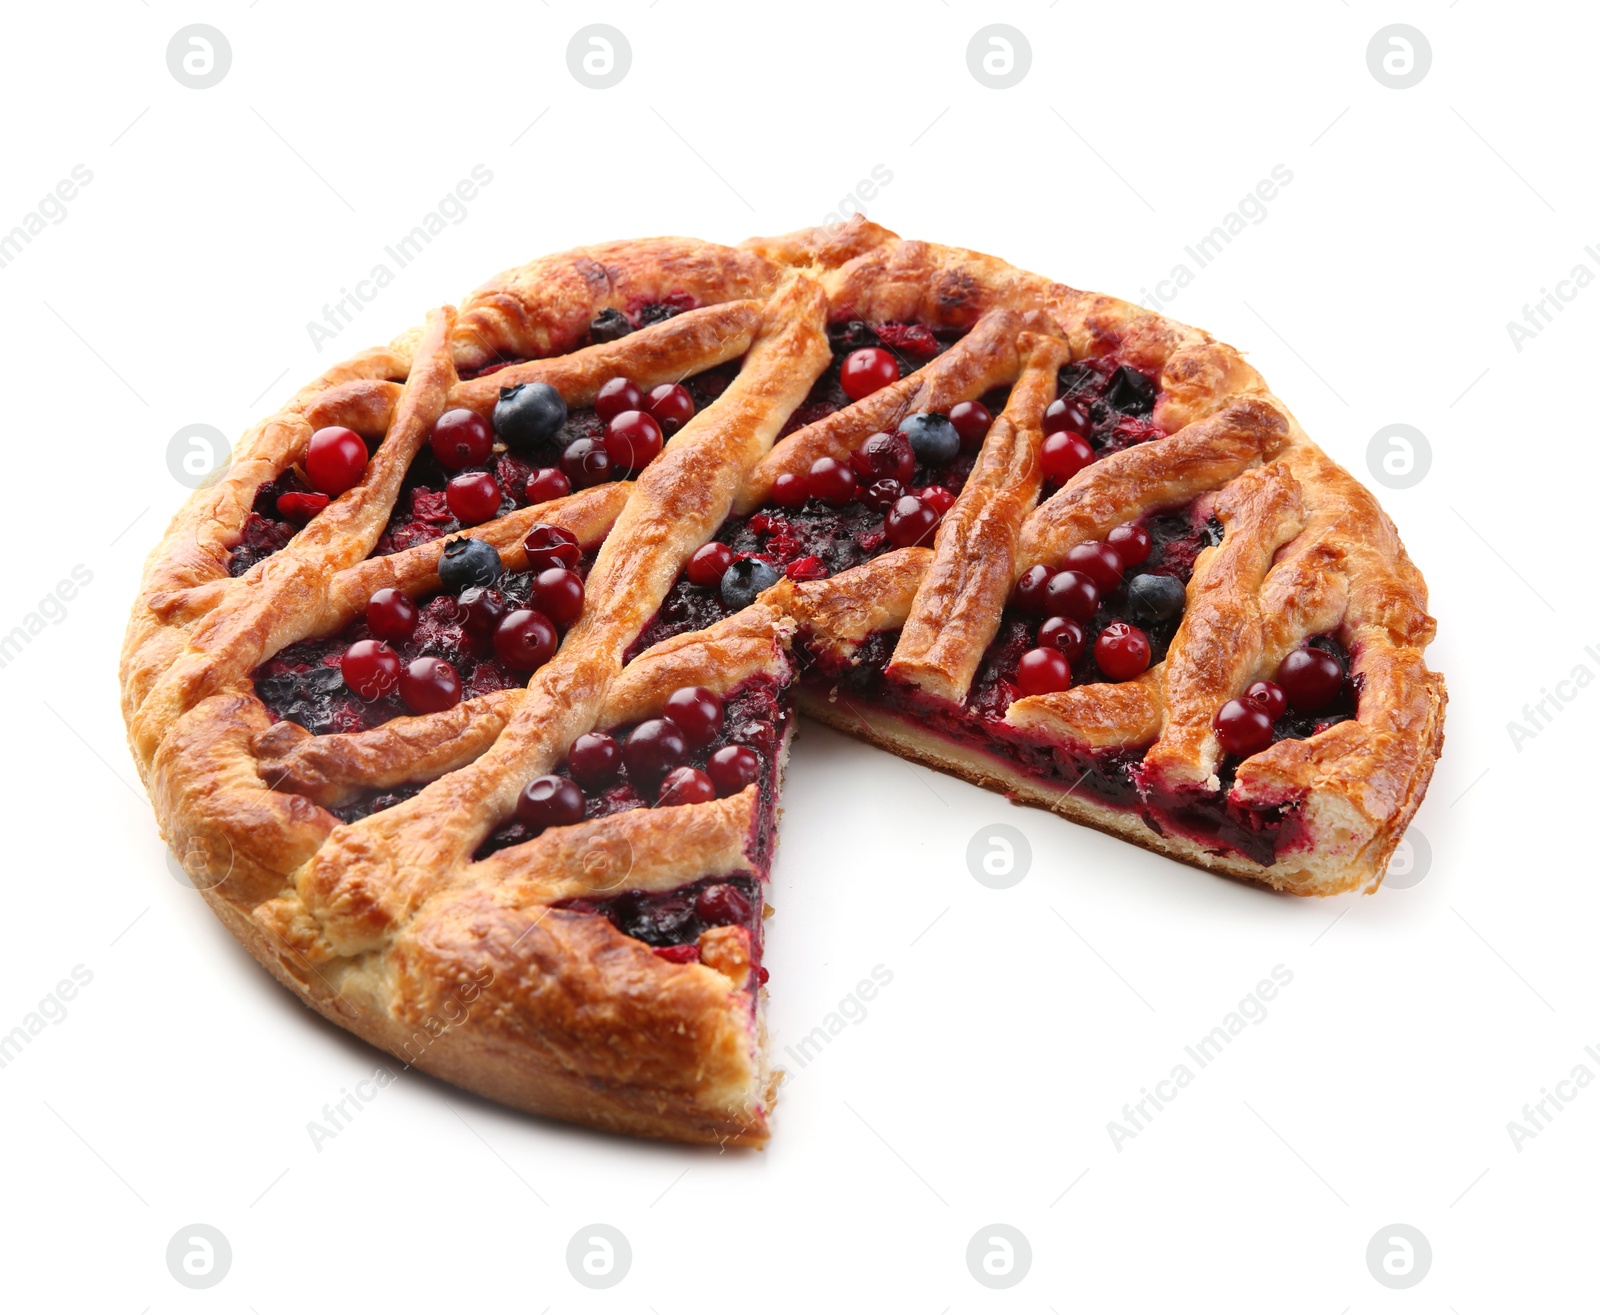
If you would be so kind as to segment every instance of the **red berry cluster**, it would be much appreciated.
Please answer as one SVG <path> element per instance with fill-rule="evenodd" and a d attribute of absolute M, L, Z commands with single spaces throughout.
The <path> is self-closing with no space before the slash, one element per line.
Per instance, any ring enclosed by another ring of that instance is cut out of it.
<path fill-rule="evenodd" d="M 1344 686 L 1345 670 L 1338 658 L 1321 649 L 1306 645 L 1288 654 L 1279 664 L 1273 680 L 1258 680 L 1248 687 L 1243 697 L 1229 700 L 1217 713 L 1212 727 L 1224 752 L 1243 759 L 1267 749 L 1273 742 L 1276 723 L 1290 707 L 1303 714 L 1320 712 L 1336 699 Z"/>
<path fill-rule="evenodd" d="M 1041 447 L 1041 466 L 1046 481 L 1062 485 L 1096 459 L 1097 454 L 1087 439 L 1092 424 L 1087 405 L 1080 398 L 1064 397 L 1056 400 L 1045 411 L 1042 426 L 1044 437 Z"/>
<path fill-rule="evenodd" d="M 594 414 L 607 426 L 601 438 L 581 437 L 568 444 L 560 457 L 559 466 L 533 471 L 526 492 L 531 503 L 565 495 L 574 488 L 588 488 L 643 469 L 661 453 L 665 439 L 680 430 L 696 413 L 696 406 L 687 389 L 680 384 L 661 384 L 646 393 L 637 383 L 618 375 L 600 386 L 593 403 Z"/>

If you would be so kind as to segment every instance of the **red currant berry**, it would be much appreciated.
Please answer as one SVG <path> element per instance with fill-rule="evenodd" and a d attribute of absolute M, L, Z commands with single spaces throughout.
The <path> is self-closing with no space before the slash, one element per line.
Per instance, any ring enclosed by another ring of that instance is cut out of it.
<path fill-rule="evenodd" d="M 1046 479 L 1057 484 L 1065 483 L 1081 470 L 1095 460 L 1095 453 L 1087 440 L 1074 433 L 1063 431 L 1046 436 L 1041 447 L 1041 468 Z"/>
<path fill-rule="evenodd" d="M 806 487 L 810 496 L 815 497 L 831 506 L 841 506 L 853 500 L 856 492 L 856 476 L 850 465 L 831 457 L 822 457 L 813 461 L 806 479 Z"/>
<path fill-rule="evenodd" d="M 661 714 L 680 728 L 690 749 L 702 748 L 713 740 L 723 724 L 724 714 L 722 700 L 712 691 L 704 687 L 693 686 L 677 689 L 666 701 Z"/>
<path fill-rule="evenodd" d="M 915 457 L 909 438 L 897 432 L 872 434 L 850 457 L 850 463 L 860 483 L 870 484 L 883 479 L 893 479 L 903 484 L 911 480 L 915 467 Z"/>
<path fill-rule="evenodd" d="M 580 546 L 575 536 L 563 527 L 541 523 L 531 527 L 524 539 L 528 570 L 536 572 L 558 566 L 573 570 L 578 566 L 582 555 Z"/>
<path fill-rule="evenodd" d="M 311 437 L 304 460 L 305 472 L 314 490 L 335 498 L 359 483 L 368 463 L 368 452 L 365 442 L 353 431 L 342 426 L 331 426 L 317 430 Z"/>
<path fill-rule="evenodd" d="M 942 486 L 935 485 L 919 490 L 916 494 L 922 501 L 933 509 L 937 515 L 941 517 L 954 505 L 956 498 L 954 494 Z"/>
<path fill-rule="evenodd" d="M 1141 564 L 1148 558 L 1151 548 L 1151 539 L 1147 529 L 1133 521 L 1116 525 L 1107 535 L 1106 542 L 1115 552 L 1125 571 Z"/>
<path fill-rule="evenodd" d="M 657 801 L 658 806 L 671 806 L 704 803 L 716 799 L 716 791 L 711 779 L 704 771 L 688 766 L 680 766 L 667 773 L 660 785 Z"/>
<path fill-rule="evenodd" d="M 855 402 L 900 379 L 899 364 L 891 353 L 881 348 L 863 348 L 850 353 L 841 365 L 840 384 L 845 394 Z"/>
<path fill-rule="evenodd" d="M 1282 687 L 1271 681 L 1261 680 L 1253 683 L 1246 689 L 1244 697 L 1260 705 L 1275 723 L 1287 711 L 1288 702 L 1285 692 Z"/>
<path fill-rule="evenodd" d="M 460 470 L 487 462 L 493 449 L 493 432 L 489 423 L 475 412 L 464 408 L 445 411 L 434 424 L 430 437 L 430 446 L 439 463 L 447 470 Z"/>
<path fill-rule="evenodd" d="M 660 454 L 663 443 L 663 434 L 660 426 L 652 415 L 642 410 L 633 410 L 620 413 L 610 421 L 603 443 L 613 462 L 618 468 L 633 471 L 641 470 Z"/>
<path fill-rule="evenodd" d="M 1335 656 L 1321 649 L 1305 646 L 1287 655 L 1279 665 L 1275 679 L 1291 705 L 1299 712 L 1314 713 L 1325 708 L 1337 698 L 1343 686 L 1345 677 L 1344 667 Z"/>
<path fill-rule="evenodd" d="M 549 660 L 558 647 L 558 636 L 555 628 L 542 613 L 529 609 L 519 609 L 506 614 L 494 632 L 493 647 L 497 658 L 506 666 L 517 671 L 534 671 Z"/>
<path fill-rule="evenodd" d="M 1273 727 L 1272 720 L 1260 705 L 1247 699 L 1233 699 L 1224 704 L 1214 719 L 1214 731 L 1223 752 L 1241 758 L 1246 758 L 1269 747 L 1272 743 Z"/>
<path fill-rule="evenodd" d="M 1124 681 L 1133 679 L 1148 670 L 1151 654 L 1148 638 L 1141 629 L 1117 620 L 1104 627 L 1095 642 L 1095 661 L 1103 675 L 1114 681 Z"/>
<path fill-rule="evenodd" d="M 407 596 L 396 588 L 381 588 L 370 597 L 365 614 L 369 629 L 378 639 L 394 642 L 402 642 L 410 638 L 416 627 L 420 614 L 419 607 Z"/>
<path fill-rule="evenodd" d="M 1046 435 L 1064 432 L 1070 432 L 1086 436 L 1089 432 L 1091 420 L 1087 406 L 1078 398 L 1063 397 L 1052 402 L 1044 413 L 1042 429 Z"/>
<path fill-rule="evenodd" d="M 886 511 L 907 493 L 904 485 L 898 480 L 887 478 L 876 481 L 858 492 L 861 503 L 874 510 Z"/>
<path fill-rule="evenodd" d="M 1040 626 L 1037 633 L 1037 645 L 1042 648 L 1052 648 L 1060 652 L 1070 663 L 1082 655 L 1086 641 L 1085 631 L 1079 622 L 1067 616 L 1054 616 L 1046 619 Z"/>
<path fill-rule="evenodd" d="M 641 410 L 645 404 L 645 396 L 635 383 L 624 377 L 618 376 L 609 380 L 599 388 L 593 404 L 593 410 L 600 420 L 607 423 L 624 411 Z"/>
<path fill-rule="evenodd" d="M 618 742 L 610 735 L 603 732 L 589 732 L 579 737 L 568 750 L 567 767 L 573 778 L 583 785 L 592 789 L 602 789 L 612 784 L 620 774 L 622 766 L 622 750 Z"/>
<path fill-rule="evenodd" d="M 710 542 L 703 545 L 692 555 L 687 565 L 686 573 L 690 583 L 699 587 L 713 588 L 719 585 L 724 574 L 734 560 L 734 553 L 727 545 L 719 542 Z"/>
<path fill-rule="evenodd" d="M 476 525 L 492 519 L 498 515 L 502 497 L 500 488 L 491 475 L 480 472 L 460 475 L 450 480 L 445 489 L 447 505 L 454 516 L 464 525 Z"/>
<path fill-rule="evenodd" d="M 553 567 L 540 572 L 533 580 L 530 591 L 532 605 L 552 621 L 559 628 L 565 630 L 577 621 L 583 610 L 585 595 L 583 578 L 575 571 L 562 567 Z"/>
<path fill-rule="evenodd" d="M 1121 585 L 1123 567 L 1119 556 L 1108 544 L 1096 542 L 1078 544 L 1068 552 L 1063 560 L 1063 566 L 1084 573 L 1092 579 L 1103 595 L 1112 592 Z"/>
<path fill-rule="evenodd" d="M 1018 689 L 1025 695 L 1038 695 L 1067 690 L 1072 685 L 1072 674 L 1068 659 L 1056 648 L 1038 647 L 1025 652 L 1019 661 L 1017 676 Z"/>
<path fill-rule="evenodd" d="M 602 440 L 590 437 L 581 437 L 569 444 L 559 459 L 560 469 L 574 488 L 583 489 L 609 481 L 614 475 L 614 462 Z"/>
<path fill-rule="evenodd" d="M 994 420 L 989 410 L 980 401 L 963 401 L 950 408 L 948 417 L 960 436 L 962 450 L 972 451 L 980 446 Z"/>
<path fill-rule="evenodd" d="M 737 886 L 719 882 L 704 887 L 697 895 L 695 901 L 695 914 L 703 922 L 709 925 L 733 925 L 748 924 L 752 911 L 749 899 Z"/>
<path fill-rule="evenodd" d="M 528 477 L 523 491 L 529 504 L 536 504 L 567 496 L 572 492 L 572 483 L 561 470 L 555 467 L 547 467 L 534 470 Z"/>
<path fill-rule="evenodd" d="M 473 637 L 482 641 L 489 640 L 509 610 L 504 598 L 499 590 L 480 586 L 471 586 L 461 592 L 457 599 L 457 621 Z"/>
<path fill-rule="evenodd" d="M 663 433 L 669 436 L 681 429 L 696 413 L 696 407 L 687 389 L 680 384 L 662 384 L 652 389 L 648 396 L 645 408 L 658 423 Z"/>
<path fill-rule="evenodd" d="M 1066 570 L 1057 572 L 1050 577 L 1044 588 L 1044 610 L 1051 615 L 1067 615 L 1079 621 L 1087 621 L 1094 615 L 1099 603 L 1099 589 L 1088 576 L 1078 571 Z"/>
<path fill-rule="evenodd" d="M 394 692 L 398 685 L 403 665 L 399 656 L 387 643 L 377 640 L 360 640 L 352 644 L 341 659 L 341 674 L 347 687 L 360 698 L 370 701 L 384 697 Z"/>
<path fill-rule="evenodd" d="M 771 488 L 770 497 L 775 504 L 781 507 L 792 509 L 802 506 L 809 496 L 808 483 L 805 477 L 789 472 L 784 472 L 776 475 Z"/>
<path fill-rule="evenodd" d="M 938 513 L 915 495 L 906 495 L 897 500 L 885 515 L 885 534 L 895 548 L 905 548 L 917 545 L 931 546 L 940 519 Z"/>
<path fill-rule="evenodd" d="M 735 794 L 752 784 L 758 779 L 761 767 L 761 760 L 755 751 L 743 745 L 727 745 L 711 753 L 706 769 L 715 786 L 719 796 L 724 797 Z"/>
<path fill-rule="evenodd" d="M 276 500 L 276 509 L 279 515 L 290 521 L 303 524 L 325 509 L 331 500 L 326 494 L 292 491 L 280 495 Z"/>
<path fill-rule="evenodd" d="M 667 773 L 682 764 L 688 753 L 688 746 L 681 729 L 669 720 L 658 718 L 645 721 L 634 728 L 623 747 L 623 759 L 630 779 L 640 794 L 648 797 Z"/>
<path fill-rule="evenodd" d="M 1016 583 L 1014 594 L 1016 605 L 1024 610 L 1042 614 L 1045 610 L 1047 585 L 1054 573 L 1045 565 L 1035 565 L 1022 574 Z"/>
<path fill-rule="evenodd" d="M 441 658 L 424 656 L 413 660 L 399 677 L 399 690 L 402 701 L 410 712 L 416 715 L 445 711 L 457 705 L 462 698 L 462 683 L 455 666 Z"/>
<path fill-rule="evenodd" d="M 518 820 L 536 832 L 541 832 L 550 827 L 572 825 L 582 821 L 585 811 L 585 801 L 581 791 L 574 781 L 557 775 L 545 775 L 534 779 L 523 790 L 517 799 L 516 812 Z"/>

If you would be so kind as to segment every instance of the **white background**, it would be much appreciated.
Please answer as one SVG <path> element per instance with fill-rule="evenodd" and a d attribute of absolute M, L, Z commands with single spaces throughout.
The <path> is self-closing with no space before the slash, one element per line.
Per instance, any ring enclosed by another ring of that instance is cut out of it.
<path fill-rule="evenodd" d="M 76 564 L 94 579 L 1 675 L 9 830 L 0 1032 L 17 1024 L 79 963 L 94 979 L 0 1076 L 5 1135 L 5 1305 L 19 1310 L 288 1312 L 374 1306 L 515 1311 L 898 1310 L 1500 1311 L 1588 1306 L 1600 1091 L 1590 1086 L 1519 1150 L 1506 1125 L 1599 1047 L 1590 754 L 1600 694 L 1590 685 L 1519 750 L 1506 725 L 1580 663 L 1600 675 L 1593 581 L 1593 363 L 1600 290 L 1586 289 L 1519 352 L 1505 328 L 1600 242 L 1592 134 L 1595 19 L 1575 6 L 1332 2 L 1301 5 L 902 4 L 377 6 L 117 0 L 99 7 L 11 6 L 4 17 L 2 232 L 79 163 L 94 180 L 0 275 L 10 477 L 0 631 L 19 623 Z M 769 1151 L 727 1154 L 618 1140 L 518 1116 L 411 1073 L 316 1150 L 305 1124 L 384 1059 L 311 1015 L 268 979 L 170 870 L 123 740 L 114 669 L 142 558 L 185 495 L 164 458 L 174 431 L 201 422 L 235 436 L 333 360 L 390 337 L 503 267 L 584 241 L 671 232 L 732 241 L 823 221 L 878 164 L 893 181 L 862 209 L 879 222 L 1137 300 L 1279 163 L 1294 181 L 1166 310 L 1246 349 L 1315 438 L 1365 480 L 1369 438 L 1394 422 L 1428 435 L 1432 468 L 1412 489 L 1379 491 L 1429 580 L 1451 700 L 1445 753 L 1416 823 L 1433 856 L 1420 884 L 1323 902 L 1290 900 L 1207 876 L 807 727 L 793 757 L 769 929 L 774 1044 L 793 1044 L 879 963 L 894 981 L 784 1092 Z M 305 327 L 480 162 L 493 184 L 320 355 Z M 1269 1011 L 1120 1151 L 1106 1127 L 1279 963 L 1294 974 Z M 574 1231 L 600 1220 L 627 1234 L 632 1271 L 609 1292 L 579 1287 L 563 1260 Z M 167 1273 L 168 1238 L 197 1220 L 223 1230 L 234 1258 L 220 1286 L 192 1293 Z M 599 20 L 627 34 L 633 67 L 613 90 L 580 87 L 565 64 L 572 33 Z M 1013 889 L 985 889 L 966 870 L 968 839 L 996 820 L 1026 832 L 1033 867 Z M 1034 1255 L 1022 1284 L 994 1293 L 968 1275 L 967 1241 L 994 1221 L 1022 1230 Z M 1419 1287 L 1391 1292 L 1368 1274 L 1368 1239 L 1398 1221 L 1427 1235 L 1433 1267 Z M 233 64 L 214 89 L 188 90 L 166 68 L 169 38 L 197 20 L 225 32 Z M 967 72 L 968 40 L 992 21 L 1024 32 L 1033 66 L 1014 89 L 989 90 Z M 1367 42 L 1394 21 L 1423 30 L 1434 60 L 1420 85 L 1391 91 L 1368 72 Z"/>

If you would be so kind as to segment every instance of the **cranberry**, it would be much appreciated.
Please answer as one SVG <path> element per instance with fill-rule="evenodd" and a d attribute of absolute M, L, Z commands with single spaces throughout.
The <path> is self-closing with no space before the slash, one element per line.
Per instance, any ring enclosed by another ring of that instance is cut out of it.
<path fill-rule="evenodd" d="M 708 588 L 716 587 L 735 558 L 733 550 L 721 542 L 710 542 L 697 549 L 687 564 L 686 573 L 691 584 Z"/>
<path fill-rule="evenodd" d="M 1103 594 L 1113 592 L 1121 585 L 1123 564 L 1117 552 L 1106 543 L 1091 542 L 1077 545 L 1068 552 L 1063 560 L 1063 566 L 1087 574 Z"/>
<path fill-rule="evenodd" d="M 955 427 L 960 438 L 962 449 L 970 451 L 980 446 L 993 422 L 993 417 L 989 410 L 979 401 L 963 401 L 953 406 L 949 412 L 949 420 Z"/>
<path fill-rule="evenodd" d="M 470 634 L 480 640 L 489 640 L 509 610 L 504 598 L 499 590 L 480 586 L 470 586 L 459 595 L 456 621 Z"/>
<path fill-rule="evenodd" d="M 275 505 L 279 515 L 291 521 L 303 524 L 325 509 L 331 500 L 327 494 L 293 491 L 278 495 Z"/>
<path fill-rule="evenodd" d="M 544 615 L 531 609 L 519 609 L 506 614 L 494 632 L 493 645 L 496 656 L 504 665 L 518 671 L 532 671 L 546 663 L 554 654 L 559 643 L 556 629 Z"/>
<path fill-rule="evenodd" d="M 682 731 L 686 742 L 691 749 L 702 748 L 712 741 L 723 724 L 724 714 L 722 700 L 712 691 L 704 687 L 691 686 L 678 689 L 666 700 L 662 714 Z"/>
<path fill-rule="evenodd" d="M 551 567 L 539 573 L 532 582 L 529 599 L 535 608 L 564 630 L 576 622 L 583 611 L 585 595 L 583 578 L 575 571 L 562 567 Z"/>
<path fill-rule="evenodd" d="M 842 363 L 840 371 L 840 383 L 843 390 L 853 401 L 858 401 L 900 379 L 899 364 L 891 353 L 881 348 L 869 347 L 851 352 Z"/>
<path fill-rule="evenodd" d="M 1125 522 L 1114 527 L 1108 534 L 1105 541 L 1115 552 L 1125 570 L 1141 564 L 1148 558 L 1151 548 L 1151 537 L 1143 526 L 1133 522 Z"/>
<path fill-rule="evenodd" d="M 903 484 L 911 479 L 915 466 L 915 458 L 909 439 L 904 435 L 897 432 L 872 434 L 851 456 L 850 463 L 860 482 L 869 484 L 884 479 L 893 479 Z"/>
<path fill-rule="evenodd" d="M 1041 624 L 1037 633 L 1037 644 L 1043 648 L 1052 648 L 1060 652 L 1070 663 L 1082 655 L 1086 641 L 1085 631 L 1079 622 L 1067 616 L 1054 616 L 1048 618 Z"/>
<path fill-rule="evenodd" d="M 682 731 L 674 722 L 661 718 L 644 721 L 634 728 L 623 747 L 623 758 L 629 777 L 641 794 L 649 794 L 669 771 L 682 764 L 688 753 L 688 746 Z"/>
<path fill-rule="evenodd" d="M 678 964 L 697 963 L 701 960 L 698 943 L 686 943 L 686 944 L 662 946 L 651 946 L 652 953 L 659 958 L 669 962 Z"/>
<path fill-rule="evenodd" d="M 954 505 L 956 498 L 949 490 L 941 486 L 934 485 L 917 491 L 917 495 L 922 501 L 933 509 L 937 515 L 941 517 Z"/>
<path fill-rule="evenodd" d="M 906 495 L 897 500 L 885 516 L 885 532 L 888 539 L 897 549 L 917 545 L 931 545 L 940 518 L 936 511 L 915 495 Z"/>
<path fill-rule="evenodd" d="M 572 492 L 572 483 L 561 470 L 555 467 L 544 467 L 533 471 L 528 477 L 525 485 L 524 494 L 529 504 L 536 504 L 567 496 Z"/>
<path fill-rule="evenodd" d="M 804 477 L 790 472 L 783 472 L 776 476 L 771 488 L 771 500 L 778 506 L 791 509 L 803 506 L 809 495 L 808 482 Z"/>
<path fill-rule="evenodd" d="M 1214 719 L 1214 731 L 1224 752 L 1240 758 L 1246 758 L 1267 748 L 1272 743 L 1273 725 L 1271 719 L 1260 705 L 1247 699 L 1233 699 L 1224 704 Z"/>
<path fill-rule="evenodd" d="M 1017 684 L 1023 695 L 1038 695 L 1070 689 L 1072 682 L 1071 668 L 1067 657 L 1055 648 L 1037 647 L 1024 653 L 1018 663 Z"/>
<path fill-rule="evenodd" d="M 634 471 L 641 470 L 660 454 L 663 443 L 662 429 L 654 417 L 641 409 L 621 412 L 609 422 L 603 444 L 614 464 L 619 468 Z"/>
<path fill-rule="evenodd" d="M 1042 614 L 1046 609 L 1046 588 L 1054 572 L 1044 565 L 1035 565 L 1022 574 L 1017 581 L 1014 592 L 1016 604 L 1025 610 Z"/>
<path fill-rule="evenodd" d="M 709 925 L 739 925 L 748 923 L 752 912 L 749 899 L 738 887 L 730 884 L 718 882 L 705 887 L 695 896 L 695 915 L 703 922 Z"/>
<path fill-rule="evenodd" d="M 380 640 L 400 642 L 410 638 L 418 622 L 420 611 L 414 602 L 402 592 L 394 588 L 378 589 L 370 598 L 365 613 L 369 629 Z"/>
<path fill-rule="evenodd" d="M 575 440 L 565 448 L 559 460 L 560 468 L 575 489 L 583 489 L 609 481 L 614 476 L 613 460 L 602 440 L 583 436 Z"/>
<path fill-rule="evenodd" d="M 1285 692 L 1282 687 L 1271 681 L 1261 680 L 1253 683 L 1247 688 L 1244 697 L 1260 705 L 1275 723 L 1286 712 L 1288 702 Z"/>
<path fill-rule="evenodd" d="M 704 803 L 716 799 L 716 791 L 711 779 L 704 771 L 688 766 L 680 766 L 667 773 L 660 785 L 657 802 L 661 806 L 671 806 Z"/>
<path fill-rule="evenodd" d="M 806 488 L 809 495 L 815 497 L 831 506 L 841 506 L 853 500 L 856 492 L 856 476 L 850 465 L 831 457 L 822 457 L 813 461 L 806 479 Z"/>
<path fill-rule="evenodd" d="M 645 408 L 658 423 L 663 433 L 669 436 L 675 433 L 695 415 L 696 407 L 688 391 L 680 384 L 662 384 L 652 389 L 648 396 Z"/>
<path fill-rule="evenodd" d="M 1275 681 L 1282 689 L 1288 701 L 1297 711 L 1311 713 L 1320 711 L 1333 702 L 1343 687 L 1345 676 L 1344 667 L 1335 656 L 1321 649 L 1305 646 L 1287 655 L 1277 669 Z"/>
<path fill-rule="evenodd" d="M 1080 621 L 1088 621 L 1094 614 L 1099 604 L 1099 589 L 1088 576 L 1078 571 L 1066 570 L 1051 575 L 1044 587 L 1044 610 L 1051 615 L 1066 615 Z"/>
<path fill-rule="evenodd" d="M 645 396 L 635 383 L 624 377 L 618 376 L 609 380 L 601 386 L 596 395 L 593 405 L 594 412 L 601 421 L 609 423 L 613 418 L 625 411 L 640 410 L 645 406 Z"/>
<path fill-rule="evenodd" d="M 622 763 L 622 748 L 612 736 L 603 732 L 590 732 L 578 737 L 568 751 L 567 766 L 573 778 L 583 785 L 593 789 L 601 789 L 613 783 L 620 774 Z"/>
<path fill-rule="evenodd" d="M 1091 418 L 1085 403 L 1078 398 L 1064 397 L 1053 401 L 1045 410 L 1042 427 L 1045 435 L 1066 432 L 1087 435 L 1090 428 Z"/>
<path fill-rule="evenodd" d="M 874 510 L 885 511 L 906 494 L 906 489 L 900 481 L 889 478 L 875 480 L 871 485 L 859 491 L 859 499 L 866 506 Z"/>
<path fill-rule="evenodd" d="M 528 570 L 536 572 L 558 566 L 574 570 L 581 560 L 582 552 L 575 535 L 564 528 L 540 522 L 531 527 L 524 539 Z"/>
<path fill-rule="evenodd" d="M 1131 680 L 1147 670 L 1150 663 L 1151 651 L 1148 638 L 1142 630 L 1125 622 L 1115 621 L 1104 626 L 1095 643 L 1095 661 L 1102 674 L 1115 681 Z"/>
<path fill-rule="evenodd" d="M 758 780 L 761 767 L 761 760 L 755 751 L 743 745 L 727 745 L 711 753 L 706 769 L 715 786 L 719 796 L 734 795 Z"/>
<path fill-rule="evenodd" d="M 430 437 L 430 445 L 434 455 L 445 469 L 454 471 L 483 464 L 488 460 L 493 448 L 493 432 L 489 423 L 472 410 L 456 408 L 443 413 L 434 424 Z"/>
<path fill-rule="evenodd" d="M 784 573 L 788 579 L 796 581 L 808 581 L 826 578 L 830 571 L 821 558 L 813 554 L 802 557 L 790 562 L 785 568 Z"/>
<path fill-rule="evenodd" d="M 342 426 L 330 426 L 317 430 L 311 437 L 304 460 L 305 471 L 310 483 L 315 490 L 331 497 L 339 496 L 359 483 L 368 463 L 368 452 L 365 442 L 354 431 Z"/>
<path fill-rule="evenodd" d="M 536 778 L 525 786 L 516 803 L 516 816 L 528 827 L 540 832 L 549 827 L 572 825 L 582 820 L 585 812 L 585 802 L 582 792 L 572 780 L 556 775 L 545 775 Z"/>
<path fill-rule="evenodd" d="M 400 680 L 402 665 L 399 655 L 385 641 L 368 639 L 356 641 L 346 651 L 341 660 L 340 669 L 345 685 L 358 697 L 370 701 L 384 697 L 394 692 Z"/>
<path fill-rule="evenodd" d="M 491 475 L 481 472 L 460 475 L 450 480 L 445 491 L 447 504 L 452 514 L 464 525 L 476 525 L 494 518 L 498 514 L 501 503 L 501 490 Z"/>
<path fill-rule="evenodd" d="M 1081 470 L 1095 460 L 1094 450 L 1084 438 L 1074 433 L 1064 431 L 1052 434 L 1045 438 L 1041 447 L 1041 466 L 1046 479 L 1058 484 L 1065 483 Z"/>
<path fill-rule="evenodd" d="M 402 701 L 410 712 L 417 715 L 443 711 L 458 705 L 462 696 L 462 683 L 455 666 L 441 658 L 425 656 L 413 660 L 399 677 L 399 690 Z"/>

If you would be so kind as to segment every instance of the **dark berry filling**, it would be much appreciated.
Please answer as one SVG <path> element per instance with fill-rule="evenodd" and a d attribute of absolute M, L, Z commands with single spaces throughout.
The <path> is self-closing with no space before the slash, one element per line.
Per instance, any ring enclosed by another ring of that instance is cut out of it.
<path fill-rule="evenodd" d="M 602 916 L 612 923 L 617 930 L 652 947 L 661 957 L 680 964 L 699 961 L 697 940 L 703 931 L 720 926 L 742 926 L 750 933 L 751 954 L 758 981 L 765 981 L 765 970 L 759 967 L 762 939 L 763 900 L 759 881 L 743 873 L 705 879 L 665 892 L 627 891 L 605 899 L 574 899 L 555 906 L 568 911 Z"/>
<path fill-rule="evenodd" d="M 235 577 L 242 575 L 258 563 L 285 547 L 304 522 L 281 511 L 278 503 L 288 495 L 316 496 L 313 490 L 291 469 L 258 487 L 251 509 L 242 528 L 240 541 L 231 551 L 228 563 L 229 575 Z"/>

